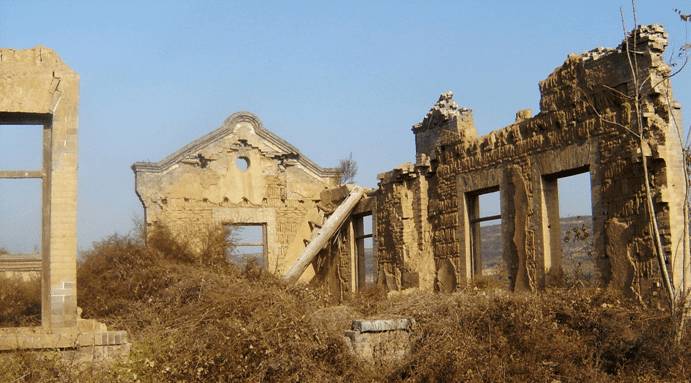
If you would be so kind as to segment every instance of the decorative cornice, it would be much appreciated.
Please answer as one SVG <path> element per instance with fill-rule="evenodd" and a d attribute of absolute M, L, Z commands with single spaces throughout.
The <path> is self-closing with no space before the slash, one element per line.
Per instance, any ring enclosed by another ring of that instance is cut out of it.
<path fill-rule="evenodd" d="M 186 145 L 177 151 L 158 162 L 137 162 L 130 167 L 135 173 L 160 173 L 169 169 L 173 166 L 187 159 L 195 156 L 200 150 L 233 132 L 238 124 L 243 123 L 247 123 L 251 124 L 256 134 L 263 139 L 274 145 L 282 152 L 281 156 L 296 158 L 297 162 L 306 168 L 321 177 L 339 177 L 339 173 L 337 169 L 333 168 L 322 168 L 305 156 L 295 147 L 272 132 L 264 127 L 262 123 L 258 117 L 250 112 L 241 111 L 233 114 L 226 119 L 221 127 Z"/>

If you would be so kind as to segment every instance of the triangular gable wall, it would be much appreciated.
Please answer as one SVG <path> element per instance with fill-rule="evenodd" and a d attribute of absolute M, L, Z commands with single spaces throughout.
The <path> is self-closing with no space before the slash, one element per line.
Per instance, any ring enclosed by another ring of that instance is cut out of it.
<path fill-rule="evenodd" d="M 138 162 L 132 166 L 135 176 L 135 189 L 144 207 L 147 226 L 159 223 L 168 226 L 178 238 L 194 243 L 203 237 L 202 231 L 215 224 L 261 227 L 262 239 L 254 239 L 253 243 L 261 242 L 261 261 L 270 272 L 282 273 L 292 263 L 304 246 L 305 224 L 317 214 L 321 191 L 339 184 L 340 176 L 336 169 L 320 167 L 303 155 L 299 150 L 264 127 L 256 116 L 247 112 L 239 112 L 230 116 L 221 127 L 187 145 L 158 162 Z"/>
<path fill-rule="evenodd" d="M 256 135 L 275 148 L 277 152 L 272 154 L 276 156 L 283 156 L 296 159 L 300 164 L 320 178 L 335 178 L 339 177 L 337 169 L 331 168 L 322 168 L 301 153 L 297 148 L 264 127 L 258 117 L 250 112 L 242 111 L 233 114 L 225 120 L 222 126 L 190 143 L 158 162 L 137 162 L 132 167 L 134 172 L 164 172 L 176 164 L 191 158 L 206 147 L 234 133 L 240 123 L 246 123 L 251 125 Z"/>

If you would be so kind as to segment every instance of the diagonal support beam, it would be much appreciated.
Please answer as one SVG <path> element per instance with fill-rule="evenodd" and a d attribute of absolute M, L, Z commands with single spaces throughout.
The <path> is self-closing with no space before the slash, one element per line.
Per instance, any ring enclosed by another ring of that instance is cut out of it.
<path fill-rule="evenodd" d="M 313 240 L 306 247 L 298 259 L 283 277 L 284 281 L 292 283 L 298 280 L 307 267 L 318 253 L 322 250 L 348 217 L 359 201 L 365 193 L 365 188 L 356 185 L 350 192 L 349 196 L 345 200 L 326 221 Z"/>

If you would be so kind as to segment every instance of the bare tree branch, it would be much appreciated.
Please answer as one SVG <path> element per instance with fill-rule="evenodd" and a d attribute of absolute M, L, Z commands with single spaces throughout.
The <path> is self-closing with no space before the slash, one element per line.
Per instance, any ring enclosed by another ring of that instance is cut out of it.
<path fill-rule="evenodd" d="M 339 170 L 341 177 L 341 183 L 344 184 L 351 183 L 353 182 L 358 170 L 358 166 L 356 162 L 352 157 L 352 151 L 348 158 L 344 158 L 340 160 L 337 169 Z"/>

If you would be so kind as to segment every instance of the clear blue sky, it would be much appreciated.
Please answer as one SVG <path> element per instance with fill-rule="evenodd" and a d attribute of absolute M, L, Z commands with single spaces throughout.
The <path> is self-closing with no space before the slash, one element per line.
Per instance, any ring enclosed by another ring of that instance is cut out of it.
<path fill-rule="evenodd" d="M 158 161 L 193 140 L 219 127 L 230 114 L 244 109 L 257 115 L 266 127 L 295 146 L 322 167 L 333 167 L 351 151 L 360 168 L 356 181 L 363 186 L 376 187 L 376 175 L 416 158 L 411 126 L 420 121 L 442 92 L 453 91 L 458 105 L 474 109 L 475 121 L 481 136 L 513 122 L 517 110 L 531 108 L 537 114 L 539 100 L 538 81 L 544 79 L 572 53 L 581 53 L 599 46 L 617 47 L 623 36 L 620 7 L 624 9 L 628 30 L 634 26 L 630 1 L 615 0 L 549 1 L 365 1 L 315 2 L 264 1 L 0 1 L 0 47 L 23 49 L 41 45 L 54 49 L 66 64 L 81 74 L 78 225 L 79 245 L 82 250 L 109 234 L 129 232 L 134 218 L 142 215 L 142 207 L 134 192 L 134 176 L 129 167 L 138 160 Z M 638 24 L 663 23 L 670 32 L 670 47 L 680 47 L 686 38 L 685 26 L 671 9 L 679 8 L 691 14 L 690 1 L 638 0 Z M 13 212 L 0 197 L 0 244 L 12 249 L 17 236 L 11 231 L 21 226 L 20 212 Z M 673 81 L 676 98 L 688 107 L 684 112 L 686 127 L 691 121 L 691 66 Z M 578 195 L 561 195 L 570 205 L 579 206 Z"/>

